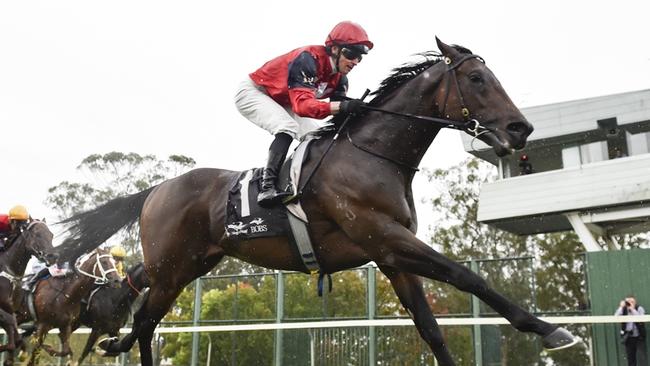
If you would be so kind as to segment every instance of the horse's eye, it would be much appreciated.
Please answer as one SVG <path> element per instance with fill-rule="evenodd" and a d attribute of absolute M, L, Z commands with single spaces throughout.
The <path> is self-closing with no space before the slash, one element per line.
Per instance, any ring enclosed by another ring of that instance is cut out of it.
<path fill-rule="evenodd" d="M 483 81 L 483 79 L 480 74 L 476 73 L 473 73 L 469 75 L 469 77 L 470 81 L 474 83 L 482 83 Z"/>

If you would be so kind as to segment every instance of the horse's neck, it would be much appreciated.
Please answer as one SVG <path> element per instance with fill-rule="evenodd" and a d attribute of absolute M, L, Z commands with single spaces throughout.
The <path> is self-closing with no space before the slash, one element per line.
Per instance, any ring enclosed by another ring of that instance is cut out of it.
<path fill-rule="evenodd" d="M 118 298 L 116 303 L 120 305 L 130 305 L 134 301 L 138 294 L 131 287 L 128 282 L 128 276 L 122 281 L 121 285 Z"/>
<path fill-rule="evenodd" d="M 417 167 L 439 131 L 440 127 L 429 122 L 375 112 L 367 114 L 355 122 L 350 131 L 351 138 L 354 143 L 364 147 L 373 152 L 399 162 L 406 166 Z M 428 96 L 419 94 L 421 81 L 418 77 L 402 88 L 396 91 L 393 96 L 377 107 L 386 110 L 403 113 L 435 117 L 439 117 L 434 97 L 437 91 Z"/>
<path fill-rule="evenodd" d="M 72 302 L 79 301 L 87 294 L 89 289 L 93 288 L 94 278 L 89 277 L 85 275 L 79 273 L 75 273 L 69 277 L 71 278 L 63 279 L 68 281 L 63 291 L 66 293 L 68 300 Z M 91 273 L 91 271 L 85 271 Z"/>
<path fill-rule="evenodd" d="M 0 258 L 0 266 L 1 270 L 7 271 L 14 275 L 18 276 L 22 276 L 24 274 L 26 267 L 31 255 L 23 245 L 14 243 Z"/>

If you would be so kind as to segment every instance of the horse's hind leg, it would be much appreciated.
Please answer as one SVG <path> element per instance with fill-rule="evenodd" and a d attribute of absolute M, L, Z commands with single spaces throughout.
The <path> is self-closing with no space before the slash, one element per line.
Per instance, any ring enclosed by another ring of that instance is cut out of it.
<path fill-rule="evenodd" d="M 438 361 L 440 366 L 453 366 L 454 363 L 448 350 L 444 342 L 443 336 L 427 302 L 422 287 L 422 282 L 418 276 L 402 272 L 397 272 L 389 269 L 381 268 L 382 272 L 388 277 L 400 301 L 410 314 L 418 331 L 425 342 L 428 344 Z"/>
<path fill-rule="evenodd" d="M 138 337 L 138 341 L 142 366 L 153 366 L 152 341 L 155 329 L 161 320 L 169 310 L 182 289 L 172 292 L 169 290 L 161 290 L 160 287 L 152 287 L 148 298 L 144 307 L 146 310 L 146 320 L 142 322 Z"/>

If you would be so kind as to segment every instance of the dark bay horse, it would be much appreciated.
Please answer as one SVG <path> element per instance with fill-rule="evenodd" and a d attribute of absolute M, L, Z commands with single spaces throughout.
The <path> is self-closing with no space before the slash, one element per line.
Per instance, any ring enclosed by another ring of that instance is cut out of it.
<path fill-rule="evenodd" d="M 82 362 L 91 350 L 100 336 L 106 334 L 112 337 L 118 337 L 119 331 L 127 322 L 131 313 L 131 306 L 139 295 L 141 295 L 144 288 L 149 286 L 149 282 L 142 262 L 138 264 L 129 268 L 126 273 L 126 277 L 121 281 L 121 286 L 117 288 L 102 286 L 97 289 L 82 307 L 78 321 L 73 327 L 73 331 L 81 325 L 91 328 L 91 332 L 84 347 L 77 364 L 82 364 Z"/>
<path fill-rule="evenodd" d="M 33 255 L 41 260 L 45 260 L 45 252 L 52 250 L 52 243 L 53 235 L 44 221 L 36 220 L 31 220 L 25 229 L 9 243 L 7 250 L 0 255 L 0 325 L 5 331 L 7 335 L 7 343 L 4 345 L 0 345 L 0 352 L 6 351 L 11 352 L 15 350 L 19 336 L 17 330 L 17 324 L 14 315 L 14 293 L 16 288 L 20 288 L 22 279 L 28 262 Z"/>
<path fill-rule="evenodd" d="M 496 154 L 501 156 L 522 148 L 533 129 L 480 57 L 459 46 L 449 46 L 437 40 L 441 54 L 431 52 L 424 54 L 425 61 L 400 67 L 382 82 L 366 112 L 350 119 L 339 140 L 333 132 L 323 132 L 320 139 L 314 142 L 303 170 L 303 179 L 312 172 L 330 143 L 334 143 L 307 185 L 302 190 L 301 202 L 309 220 L 309 230 L 322 273 L 331 273 L 374 261 L 389 279 L 398 297 L 411 316 L 421 336 L 431 349 L 440 365 L 454 365 L 437 323 L 426 301 L 420 277 L 446 282 L 475 295 L 494 309 L 519 330 L 541 335 L 546 349 L 560 349 L 576 343 L 574 337 L 567 331 L 539 319 L 491 289 L 483 279 L 466 267 L 446 258 L 416 237 L 417 221 L 411 184 L 420 161 L 442 126 L 440 121 L 457 126 L 492 146 Z M 99 344 L 110 352 L 126 352 L 138 340 L 142 365 L 152 366 L 151 341 L 155 328 L 185 286 L 214 267 L 225 256 L 232 256 L 251 263 L 275 269 L 308 272 L 287 238 L 265 238 L 236 242 L 226 236 L 224 225 L 229 185 L 241 172 L 216 169 L 197 169 L 141 192 L 113 200 L 101 206 L 65 220 L 70 226 L 69 236 L 55 251 L 61 260 L 68 260 L 98 246 L 120 229 L 139 221 L 145 267 L 151 283 L 151 290 L 143 307 L 135 314 L 133 331 L 122 339 Z M 340 116 L 333 119 L 335 126 L 345 125 Z"/>
<path fill-rule="evenodd" d="M 45 349 L 50 355 L 59 357 L 72 356 L 72 351 L 69 344 L 69 338 L 73 330 L 73 326 L 79 317 L 81 306 L 81 300 L 94 288 L 93 284 L 109 284 L 116 287 L 120 285 L 121 279 L 117 273 L 114 260 L 107 250 L 97 249 L 77 259 L 72 273 L 62 277 L 49 277 L 38 282 L 34 292 L 34 308 L 36 315 L 34 321 L 36 328 L 34 346 L 28 365 L 35 365 L 37 361 L 41 348 Z M 61 346 L 61 351 L 57 351 L 51 346 L 43 343 L 45 337 L 50 330 L 58 327 Z M 30 314 L 26 310 L 22 309 L 16 314 Z M 26 319 L 19 319 L 22 323 Z M 23 301 L 23 306 L 27 305 Z"/>

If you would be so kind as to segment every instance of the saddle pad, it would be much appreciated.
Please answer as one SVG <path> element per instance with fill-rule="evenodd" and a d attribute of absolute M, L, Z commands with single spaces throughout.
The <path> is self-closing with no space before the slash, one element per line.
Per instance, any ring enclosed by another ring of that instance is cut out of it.
<path fill-rule="evenodd" d="M 301 175 L 303 162 L 308 158 L 310 144 L 318 138 L 308 134 L 299 144 L 289 159 L 284 163 L 279 176 L 279 187 L 283 188 L 295 195 L 300 194 L 299 189 L 299 180 Z M 286 204 L 287 210 L 297 218 L 308 224 L 308 220 L 306 214 L 302 208 L 301 203 L 298 196 L 298 199 L 291 199 L 290 203 Z"/>
<path fill-rule="evenodd" d="M 257 197 L 261 187 L 262 168 L 256 168 L 242 172 L 238 178 L 234 180 L 229 192 L 228 202 L 226 206 L 226 220 L 225 224 L 226 234 L 229 238 L 234 238 L 240 240 L 244 240 L 264 237 L 289 236 L 289 225 L 286 210 L 284 206 L 280 205 L 270 208 L 263 208 L 257 204 Z"/>

